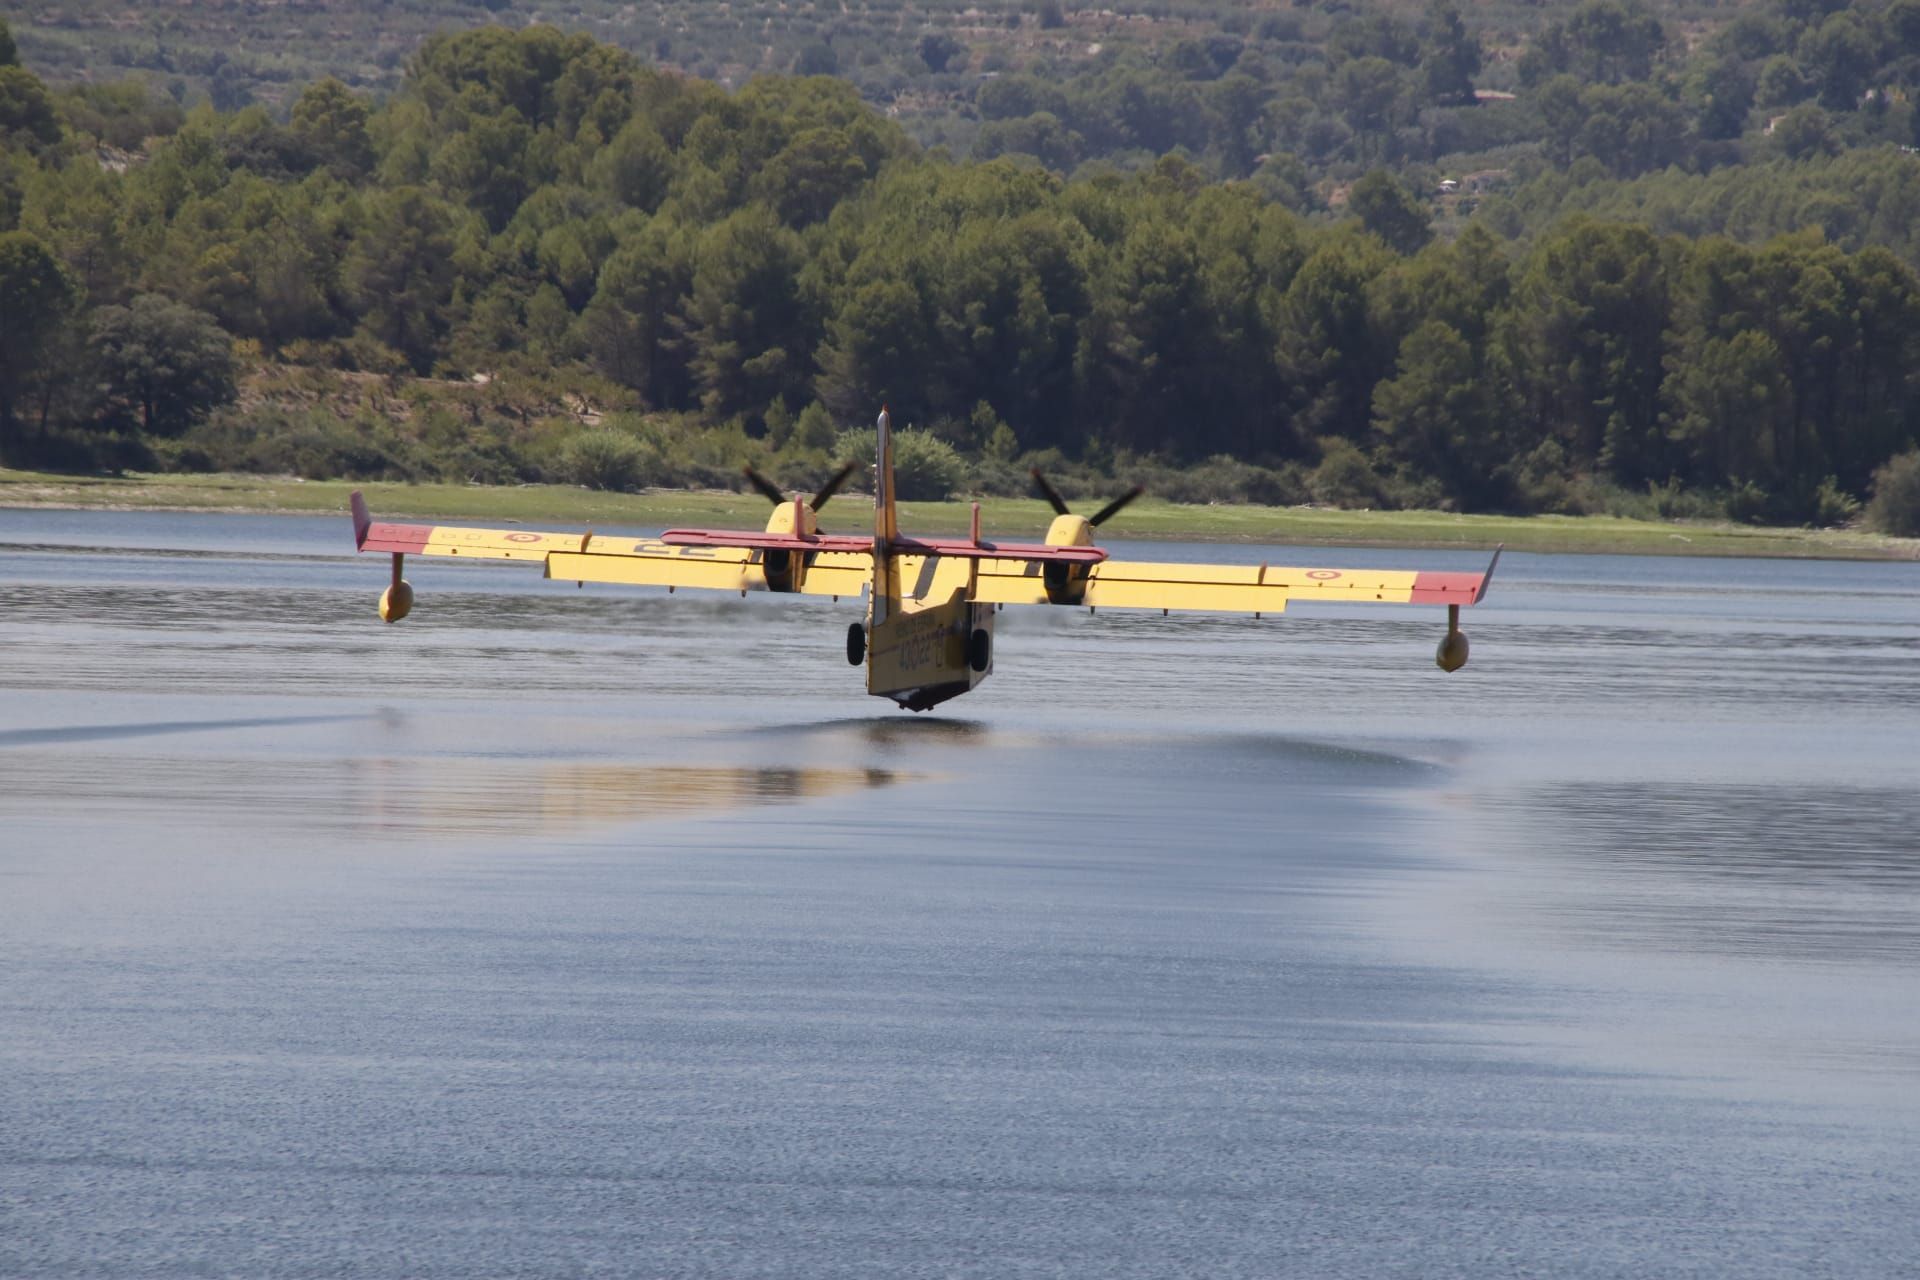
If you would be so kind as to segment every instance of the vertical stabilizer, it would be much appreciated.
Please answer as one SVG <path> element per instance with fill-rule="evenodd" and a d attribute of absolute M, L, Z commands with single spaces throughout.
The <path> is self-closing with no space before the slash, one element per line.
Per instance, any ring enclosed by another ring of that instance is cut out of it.
<path fill-rule="evenodd" d="M 890 413 L 884 406 L 877 420 L 877 437 L 875 482 L 876 538 L 882 540 L 890 547 L 898 535 L 895 495 Z"/>
<path fill-rule="evenodd" d="M 899 595 L 897 568 L 892 549 L 898 534 L 894 479 L 890 413 L 884 406 L 877 420 L 877 439 L 874 488 L 875 498 L 874 576 L 872 611 L 874 624 L 879 624 L 896 612 Z"/>

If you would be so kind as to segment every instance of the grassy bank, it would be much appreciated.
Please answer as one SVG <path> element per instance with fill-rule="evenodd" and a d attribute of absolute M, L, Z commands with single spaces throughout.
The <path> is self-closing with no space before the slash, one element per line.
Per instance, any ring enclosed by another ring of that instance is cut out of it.
<path fill-rule="evenodd" d="M 1499 542 L 1523 551 L 1920 560 L 1920 542 L 1848 530 L 1769 529 L 1725 523 L 1637 521 L 1612 517 L 1519 517 L 1242 506 L 1184 506 L 1148 499 L 1140 500 L 1107 528 L 1119 538 L 1399 547 L 1489 547 Z M 0 506 L 344 514 L 350 490 L 361 487 L 377 516 L 469 522 L 654 527 L 682 525 L 756 527 L 764 522 L 768 504 L 757 495 L 714 492 L 660 492 L 626 495 L 555 486 L 490 487 L 309 481 L 245 475 L 142 475 L 79 477 L 0 469 Z M 991 499 L 983 503 L 983 525 L 992 535 L 1033 536 L 1045 528 L 1049 512 L 1039 500 Z M 964 532 L 970 517 L 969 503 L 903 503 L 902 527 L 927 534 Z M 855 494 L 828 507 L 826 526 L 850 532 L 865 527 L 868 503 Z"/>

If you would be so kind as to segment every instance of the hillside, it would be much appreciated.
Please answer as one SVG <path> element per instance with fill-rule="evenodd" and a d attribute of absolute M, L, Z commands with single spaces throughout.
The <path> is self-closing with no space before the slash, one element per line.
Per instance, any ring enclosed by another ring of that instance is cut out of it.
<path fill-rule="evenodd" d="M 26 66 L 0 66 L 0 278 L 19 337 L 0 360 L 0 453 L 29 463 L 290 469 L 325 475 L 710 483 L 749 462 L 818 475 L 881 399 L 922 428 L 929 487 L 1009 492 L 1036 463 L 1096 491 L 1120 468 L 1201 498 L 1534 511 L 1624 510 L 1835 522 L 1859 509 L 1881 468 L 1920 436 L 1920 291 L 1912 266 L 1920 159 L 1884 139 L 1909 130 L 1920 2 L 1744 11 L 1716 29 L 1684 27 L 1626 0 L 1587 0 L 1498 45 L 1444 3 L 1411 14 L 1155 11 L 1132 44 L 982 77 L 950 67 L 985 55 L 918 36 L 916 101 L 948 99 L 968 149 L 930 148 L 842 77 L 761 75 L 732 92 L 580 33 L 492 21 L 426 39 L 384 97 L 321 79 L 276 108 L 185 106 L 139 80 L 49 87 Z M 399 397 L 233 400 L 241 386 L 315 378 L 406 382 Z M 1001 12 L 1006 38 L 1058 42 L 1085 15 Z M 224 13 L 237 50 L 251 13 L 188 10 L 187 24 Z M 1799 97 L 1776 121 L 1766 102 Z"/>

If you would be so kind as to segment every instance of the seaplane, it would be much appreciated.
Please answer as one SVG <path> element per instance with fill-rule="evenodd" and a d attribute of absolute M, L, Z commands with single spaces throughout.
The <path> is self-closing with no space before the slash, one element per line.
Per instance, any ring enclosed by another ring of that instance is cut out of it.
<path fill-rule="evenodd" d="M 1042 543 L 989 540 L 981 535 L 979 504 L 973 504 L 971 534 L 961 539 L 903 536 L 897 524 L 890 414 L 883 409 L 878 418 L 872 535 L 821 533 L 818 515 L 856 468 L 846 465 L 811 498 L 788 495 L 750 467 L 746 477 L 774 508 L 763 530 L 671 529 L 651 538 L 375 522 L 359 490 L 349 499 L 358 551 L 391 555 L 391 582 L 379 598 L 379 618 L 394 624 L 410 614 L 416 595 L 402 573 L 407 555 L 538 562 L 549 579 L 747 593 L 753 591 L 865 599 L 865 617 L 847 627 L 846 661 L 866 669 L 867 692 L 919 713 L 970 691 L 993 672 L 995 614 L 1008 605 L 1240 613 L 1259 617 L 1282 613 L 1291 600 L 1444 605 L 1448 624 L 1435 656 L 1438 667 L 1450 673 L 1465 665 L 1470 648 L 1458 612 L 1483 600 L 1498 562 L 1498 548 L 1484 573 L 1239 566 L 1115 560 L 1094 541 L 1095 531 L 1143 492 L 1136 486 L 1089 517 L 1076 514 L 1038 470 L 1033 480 L 1055 513 Z"/>

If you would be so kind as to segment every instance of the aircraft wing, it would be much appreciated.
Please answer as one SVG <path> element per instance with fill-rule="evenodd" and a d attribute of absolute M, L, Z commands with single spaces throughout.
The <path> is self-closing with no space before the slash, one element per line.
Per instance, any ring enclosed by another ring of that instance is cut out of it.
<path fill-rule="evenodd" d="M 1499 555 L 1496 551 L 1493 563 L 1482 573 L 1340 569 L 1118 561 L 1111 559 L 1089 568 L 1081 603 L 1092 607 L 1263 613 L 1281 613 L 1289 600 L 1471 605 L 1483 598 Z M 982 560 L 974 597 L 983 602 L 1014 604 L 1048 604 L 1049 596 L 1040 565 L 1010 560 Z"/>
<path fill-rule="evenodd" d="M 562 533 L 374 522 L 360 494 L 355 492 L 351 499 L 357 545 L 363 551 L 478 559 L 499 559 L 544 563 L 547 578 L 643 585 L 740 590 L 760 585 L 763 580 L 749 569 L 757 557 L 752 550 L 716 547 L 676 547 L 654 540 L 581 533 Z"/>
<path fill-rule="evenodd" d="M 351 499 L 357 545 L 361 551 L 542 562 L 548 579 L 726 590 L 762 589 L 766 582 L 758 567 L 769 542 L 767 535 L 743 532 L 732 536 L 740 541 L 671 544 L 664 540 L 582 533 L 564 533 L 374 522 L 361 496 L 356 492 Z M 824 549 L 813 543 L 804 544 L 812 557 L 800 591 L 806 594 L 858 597 L 870 582 L 871 539 L 822 539 L 853 544 L 856 550 Z"/>

